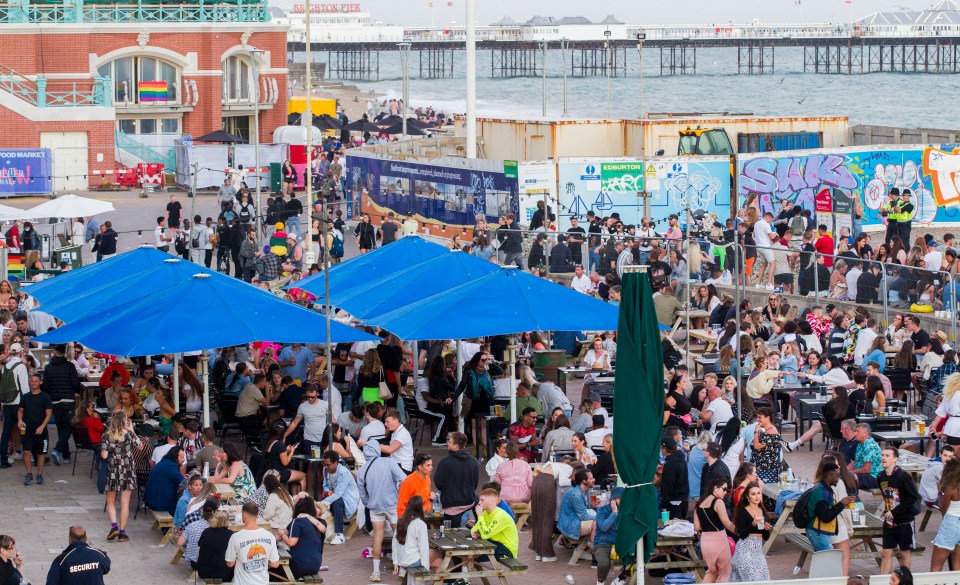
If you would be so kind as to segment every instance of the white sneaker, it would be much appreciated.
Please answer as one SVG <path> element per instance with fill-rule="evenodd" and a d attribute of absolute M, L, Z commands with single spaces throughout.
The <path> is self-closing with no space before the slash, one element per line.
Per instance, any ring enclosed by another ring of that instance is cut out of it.
<path fill-rule="evenodd" d="M 768 284 L 764 287 L 766 290 L 773 291 L 774 289 L 774 285 L 772 284 Z"/>
<path fill-rule="evenodd" d="M 620 579 L 621 578 L 617 577 L 611 582 L 611 585 L 625 585 L 625 582 Z"/>
<path fill-rule="evenodd" d="M 558 560 L 559 559 L 555 556 L 545 556 L 541 558 L 541 561 L 546 563 L 550 562 L 554 562 Z"/>
<path fill-rule="evenodd" d="M 330 542 L 329 544 L 334 545 L 343 545 L 345 542 L 345 536 L 341 533 L 337 533 L 334 537 Z"/>
<path fill-rule="evenodd" d="M 381 581 L 381 577 L 379 572 L 373 572 L 369 578 L 369 582 L 374 583 L 380 583 Z"/>
<path fill-rule="evenodd" d="M 9 457 L 13 460 L 21 460 L 22 458 L 22 451 L 16 451 Z"/>

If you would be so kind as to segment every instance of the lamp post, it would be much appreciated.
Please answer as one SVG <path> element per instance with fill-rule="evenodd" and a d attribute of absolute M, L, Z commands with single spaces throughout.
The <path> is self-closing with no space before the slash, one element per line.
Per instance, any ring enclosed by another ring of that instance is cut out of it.
<path fill-rule="evenodd" d="M 569 40 L 564 37 L 561 41 L 561 48 L 563 63 L 563 69 L 562 73 L 563 77 L 563 103 L 562 116 L 566 117 L 568 113 L 567 104 L 567 52 L 569 45 Z"/>
<path fill-rule="evenodd" d="M 476 96 L 476 77 L 477 73 L 476 56 L 476 0 L 466 0 L 466 108 L 466 156 L 471 159 L 477 157 Z"/>
<path fill-rule="evenodd" d="M 311 22 L 312 18 L 310 0 L 305 0 L 305 89 L 306 93 L 305 100 L 305 111 L 302 116 L 301 124 L 306 126 L 306 167 L 304 173 L 305 200 L 308 216 L 308 234 L 312 223 L 312 177 L 313 155 L 312 88 L 311 64 L 312 60 L 311 35 Z M 305 260 L 308 266 L 316 260 L 311 246 L 306 246 Z M 325 222 L 321 222 L 321 228 L 325 227 Z"/>
<path fill-rule="evenodd" d="M 547 41 L 545 40 L 540 44 L 542 59 L 542 116 L 547 117 L 547 75 L 546 68 L 547 46 Z"/>
<path fill-rule="evenodd" d="M 411 43 L 408 42 L 398 43 L 402 65 L 403 80 L 402 89 L 402 93 L 403 105 L 401 113 L 402 119 L 402 134 L 405 139 L 407 135 L 407 114 L 409 99 L 409 74 L 408 70 L 409 64 L 409 54 Z"/>
<path fill-rule="evenodd" d="M 646 36 L 644 30 L 641 28 L 637 35 L 637 47 L 639 59 L 639 117 L 643 119 L 643 44 Z"/>
<path fill-rule="evenodd" d="M 260 92 L 259 61 L 262 57 L 265 51 L 251 47 L 249 51 L 252 64 L 254 79 L 254 124 L 253 135 L 255 150 L 255 167 L 256 186 L 255 188 L 256 206 L 257 211 L 255 225 L 257 229 L 258 238 L 262 237 L 262 231 L 261 226 L 262 220 L 260 212 L 261 208 L 261 182 L 260 175 L 261 171 L 260 152 L 260 131 L 259 124 Z"/>
<path fill-rule="evenodd" d="M 611 109 L 612 105 L 611 100 L 611 64 L 610 43 L 610 39 L 612 32 L 608 29 L 603 32 L 605 39 L 605 53 L 606 61 L 605 65 L 607 81 L 607 118 L 611 119 Z"/>

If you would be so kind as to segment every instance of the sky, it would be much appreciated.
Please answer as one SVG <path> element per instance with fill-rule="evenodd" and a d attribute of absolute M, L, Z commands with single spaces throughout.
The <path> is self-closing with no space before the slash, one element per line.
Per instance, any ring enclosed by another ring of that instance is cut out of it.
<path fill-rule="evenodd" d="M 477 0 L 477 22 L 482 25 L 490 24 L 506 15 L 521 23 L 535 15 L 560 17 L 581 15 L 596 23 L 610 13 L 628 24 L 710 24 L 724 22 L 744 23 L 756 19 L 768 23 L 797 22 L 807 22 L 849 22 L 851 7 L 855 18 L 860 18 L 874 12 L 893 10 L 902 7 L 918 10 L 931 6 L 939 0 L 852 0 L 852 4 L 847 4 L 842 0 L 676 0 L 672 2 L 613 0 L 498 0 Z M 373 18 L 388 24 L 415 25 L 429 25 L 432 19 L 436 24 L 452 21 L 463 22 L 464 0 L 453 0 L 453 6 L 448 8 L 448 0 L 349 0 L 354 3 L 359 2 L 362 10 L 370 13 Z M 304 0 L 270 0 L 272 5 L 286 7 Z M 325 0 L 310 0 L 321 3 Z M 427 6 L 432 1 L 433 9 Z"/>

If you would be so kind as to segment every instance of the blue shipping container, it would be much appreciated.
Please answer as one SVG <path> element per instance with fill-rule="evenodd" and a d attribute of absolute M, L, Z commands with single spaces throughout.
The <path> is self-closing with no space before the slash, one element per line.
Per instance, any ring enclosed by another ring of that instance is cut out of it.
<path fill-rule="evenodd" d="M 786 132 L 784 133 L 754 133 L 738 135 L 738 153 L 749 153 L 808 149 L 817 149 L 822 147 L 822 132 Z"/>

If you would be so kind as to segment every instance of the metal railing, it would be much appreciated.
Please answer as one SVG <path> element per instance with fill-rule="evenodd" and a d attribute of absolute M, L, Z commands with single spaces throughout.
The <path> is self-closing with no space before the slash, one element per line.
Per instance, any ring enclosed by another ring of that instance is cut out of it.
<path fill-rule="evenodd" d="M 176 160 L 172 153 L 163 154 L 149 146 L 143 144 L 124 133 L 118 130 L 114 132 L 117 148 L 127 152 L 137 158 L 145 162 L 154 162 L 163 163 L 168 171 L 174 171 L 176 168 Z"/>
<path fill-rule="evenodd" d="M 0 65 L 0 89 L 39 108 L 53 107 L 108 106 L 112 103 L 109 77 L 95 76 L 92 80 L 74 81 L 50 81 L 40 74 L 34 81 L 6 67 Z"/>
<path fill-rule="evenodd" d="M 271 20 L 266 1 L 240 2 L 235 3 L 217 2 L 206 3 L 202 1 L 192 3 L 164 4 L 145 2 L 131 2 L 127 4 L 86 4 L 81 0 L 70 3 L 36 4 L 24 2 L 7 2 L 0 6 L 0 22 L 17 23 L 65 23 L 174 22 L 267 22 Z"/>
<path fill-rule="evenodd" d="M 775 287 L 778 294 L 794 294 L 818 306 L 833 300 L 857 302 L 858 293 L 839 286 L 836 290 L 824 290 L 821 286 L 821 279 L 831 280 L 837 268 L 837 262 L 843 261 L 849 271 L 851 262 L 866 273 L 872 266 L 881 266 L 880 276 L 875 299 L 868 303 L 863 303 L 866 307 L 875 306 L 882 310 L 884 327 L 890 322 L 890 311 L 910 311 L 913 304 L 933 306 L 933 310 L 919 315 L 941 319 L 949 319 L 952 339 L 957 339 L 958 327 L 957 311 L 960 307 L 960 276 L 947 271 L 889 263 L 882 263 L 875 260 L 815 252 L 801 252 L 797 247 L 791 247 L 789 254 L 802 253 L 790 273 L 793 277 L 794 293 Z M 727 268 L 732 267 L 733 286 L 745 296 L 747 290 L 761 290 L 748 279 L 760 280 L 762 276 L 757 272 L 764 265 L 759 253 L 752 266 L 752 275 L 748 278 L 744 273 L 744 251 L 748 249 L 757 250 L 757 246 L 728 245 Z M 705 275 L 701 273 L 700 278 L 691 275 L 693 285 L 706 281 Z M 821 260 L 831 258 L 831 267 L 822 266 Z M 698 239 L 701 247 L 707 242 Z M 820 277 L 821 269 L 827 273 Z M 774 253 L 784 253 L 774 248 Z M 846 283 L 846 271 L 842 282 Z"/>

